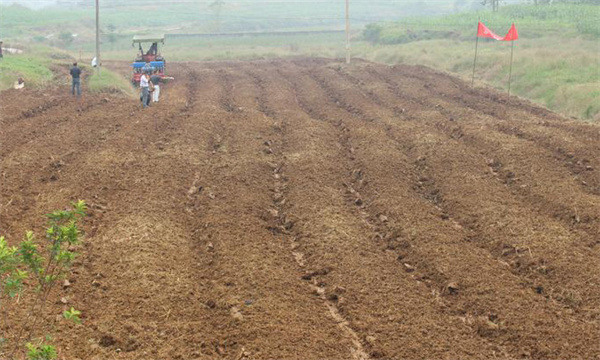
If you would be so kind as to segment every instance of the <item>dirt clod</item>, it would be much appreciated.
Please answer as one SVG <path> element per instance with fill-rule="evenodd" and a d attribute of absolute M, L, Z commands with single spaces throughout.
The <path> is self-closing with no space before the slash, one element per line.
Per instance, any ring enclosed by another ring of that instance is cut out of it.
<path fill-rule="evenodd" d="M 407 263 L 403 263 L 404 267 L 407 272 L 413 272 L 417 269 L 412 265 Z"/>
<path fill-rule="evenodd" d="M 450 282 L 446 287 L 447 292 L 451 295 L 455 295 L 458 294 L 460 288 L 458 282 Z"/>
<path fill-rule="evenodd" d="M 111 335 L 103 335 L 100 339 L 99 341 L 99 345 L 103 347 L 111 347 L 117 344 L 117 340 Z"/>

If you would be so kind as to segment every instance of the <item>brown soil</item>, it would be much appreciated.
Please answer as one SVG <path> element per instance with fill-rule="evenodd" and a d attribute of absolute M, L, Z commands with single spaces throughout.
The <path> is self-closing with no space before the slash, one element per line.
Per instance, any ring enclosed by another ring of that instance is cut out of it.
<path fill-rule="evenodd" d="M 524 101 L 486 90 L 473 90 L 461 81 L 426 68 L 403 66 L 389 67 L 363 62 L 347 67 L 323 58 L 273 61 L 171 64 L 176 81 L 164 86 L 162 102 L 144 111 L 137 101 L 113 95 L 86 96 L 78 103 L 62 89 L 48 93 L 7 91 L 0 94 L 0 232 L 13 244 L 30 228 L 42 235 L 44 214 L 81 198 L 89 203 L 85 244 L 69 278 L 71 287 L 57 289 L 47 313 L 48 325 L 70 305 L 82 311 L 83 325 L 55 322 L 52 332 L 63 359 L 600 359 L 600 126 L 569 121 Z M 13 312 L 9 324 L 20 320 L 24 314 Z"/>

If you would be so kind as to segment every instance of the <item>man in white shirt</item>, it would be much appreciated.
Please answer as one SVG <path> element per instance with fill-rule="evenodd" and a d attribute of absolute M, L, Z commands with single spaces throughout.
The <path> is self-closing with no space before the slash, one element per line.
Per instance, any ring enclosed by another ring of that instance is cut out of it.
<path fill-rule="evenodd" d="M 144 72 L 143 72 L 140 79 L 140 86 L 142 94 L 142 100 L 143 108 L 145 108 L 148 106 L 149 94 L 149 84 L 150 84 L 149 80 L 149 76 Z"/>

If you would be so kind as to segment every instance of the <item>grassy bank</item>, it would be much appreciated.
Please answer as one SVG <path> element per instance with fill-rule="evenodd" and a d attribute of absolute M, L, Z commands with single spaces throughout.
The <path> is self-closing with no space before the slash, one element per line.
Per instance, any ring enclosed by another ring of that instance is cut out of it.
<path fill-rule="evenodd" d="M 600 120 L 600 29 L 600 6 L 576 4 L 502 6 L 498 12 L 485 11 L 451 15 L 438 18 L 414 18 L 391 23 L 369 25 L 362 34 L 366 43 L 358 44 L 356 51 L 367 59 L 390 64 L 403 63 L 424 65 L 453 73 L 470 80 L 472 73 L 476 24 L 479 18 L 494 31 L 503 36 L 514 21 L 519 31 L 520 39 L 515 42 L 515 47 L 511 93 L 527 98 L 558 112 L 587 120 Z M 476 81 L 489 84 L 506 91 L 508 84 L 511 44 L 480 38 L 478 61 L 475 76 Z"/>
<path fill-rule="evenodd" d="M 132 96 L 134 95 L 134 90 L 128 79 L 103 67 L 99 76 L 93 68 L 89 68 L 90 75 L 87 79 L 88 90 L 92 93 L 100 93 L 105 92 L 116 93 L 120 93 Z"/>
<path fill-rule="evenodd" d="M 26 80 L 27 86 L 36 87 L 44 87 L 53 79 L 53 73 L 50 68 L 54 61 L 50 57 L 45 49 L 34 48 L 23 54 L 5 54 L 4 58 L 0 61 L 0 89 L 5 89 L 10 88 L 19 77 L 23 77 Z"/>
<path fill-rule="evenodd" d="M 591 39 L 598 39 L 600 35 L 600 6 L 584 4 L 546 4 L 537 6 L 531 5 L 515 5 L 502 7 L 497 11 L 480 11 L 461 13 L 437 17 L 411 17 L 392 22 L 368 24 L 364 32 L 364 39 L 373 43 L 386 44 L 395 44 L 440 38 L 472 39 L 477 29 L 477 21 L 480 20 L 500 35 L 504 35 L 512 23 L 517 24 L 521 38 L 537 38 L 552 35 L 565 39 L 569 39 L 575 36 L 583 35 Z"/>
<path fill-rule="evenodd" d="M 600 112 L 600 60 L 596 50 L 597 42 L 579 38 L 557 46 L 554 38 L 539 38 L 537 39 L 521 39 L 515 43 L 511 93 L 530 99 L 560 113 L 588 120 L 594 119 Z M 474 41 L 450 40 L 425 40 L 405 44 L 391 45 L 373 45 L 364 43 L 357 46 L 356 51 L 360 56 L 373 61 L 391 64 L 403 63 L 417 65 L 424 65 L 455 74 L 470 82 L 473 69 Z M 501 90 L 506 90 L 508 86 L 510 55 L 510 43 L 494 42 L 480 42 L 475 76 L 476 84 L 490 84 Z"/>
<path fill-rule="evenodd" d="M 67 72 L 75 58 L 63 51 L 47 47 L 37 46 L 31 47 L 19 46 L 24 52 L 20 54 L 6 54 L 0 62 L 0 90 L 11 88 L 19 77 L 25 78 L 27 88 L 36 88 L 40 89 L 52 86 L 70 84 L 70 77 Z M 133 91 L 128 79 L 104 68 L 100 76 L 96 75 L 94 69 L 82 63 L 80 65 L 86 77 L 86 84 L 89 91 L 93 93 L 108 92 L 132 95 Z"/>

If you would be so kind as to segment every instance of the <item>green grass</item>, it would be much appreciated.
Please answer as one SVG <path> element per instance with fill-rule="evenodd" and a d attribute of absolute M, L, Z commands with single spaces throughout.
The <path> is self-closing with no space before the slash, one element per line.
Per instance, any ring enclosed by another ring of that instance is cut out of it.
<path fill-rule="evenodd" d="M 291 35 L 287 36 L 273 35 L 257 35 L 241 37 L 208 38 L 192 37 L 171 38 L 167 36 L 165 45 L 160 48 L 167 61 L 199 61 L 256 59 L 295 56 L 310 54 L 316 54 L 322 56 L 333 56 L 340 50 L 344 49 L 344 34 L 319 34 L 317 35 Z M 131 47 L 131 37 L 122 37 L 112 45 L 103 46 L 104 59 L 131 60 L 135 57 L 136 49 Z M 91 44 L 82 48 L 84 57 L 92 57 L 95 49 Z"/>
<path fill-rule="evenodd" d="M 102 68 L 99 76 L 94 68 L 85 69 L 92 74 L 87 79 L 88 90 L 92 93 L 102 93 L 104 92 L 125 94 L 130 96 L 134 96 L 134 90 L 128 79 L 120 75 L 105 68 Z"/>
<path fill-rule="evenodd" d="M 438 38 L 445 38 L 452 37 L 464 39 L 473 39 L 477 28 L 477 21 L 480 20 L 493 31 L 502 36 L 506 33 L 512 23 L 516 23 L 521 38 L 534 38 L 546 36 L 551 33 L 560 37 L 569 37 L 579 35 L 585 35 L 591 38 L 600 38 L 600 6 L 584 4 L 547 4 L 538 6 L 530 5 L 520 5 L 502 6 L 499 11 L 493 12 L 488 10 L 453 14 L 440 17 L 416 17 L 406 18 L 395 22 L 372 24 L 368 25 L 364 33 L 365 39 L 373 43 L 394 44 Z"/>
<path fill-rule="evenodd" d="M 12 87 L 15 81 L 20 77 L 24 77 L 27 87 L 36 88 L 43 88 L 52 84 L 62 84 L 71 82 L 67 70 L 73 61 L 74 57 L 60 50 L 41 46 L 23 47 L 24 54 L 6 54 L 0 62 L 0 89 L 6 89 Z M 133 94 L 133 90 L 127 79 L 104 68 L 98 77 L 92 68 L 80 64 L 85 73 L 91 74 L 87 79 L 88 90 L 95 93 L 102 92 L 116 92 L 129 95 Z"/>
<path fill-rule="evenodd" d="M 434 18 L 410 18 L 391 23 L 380 23 L 367 26 L 363 34 L 363 39 L 371 44 L 360 44 L 357 51 L 367 59 L 392 64 L 397 63 L 420 64 L 450 72 L 471 80 L 476 26 L 479 19 L 493 31 L 502 36 L 506 33 L 512 22 L 516 24 L 520 37 L 515 43 L 515 54 L 511 89 L 512 93 L 525 97 L 566 115 L 589 119 L 599 118 L 600 108 L 600 34 L 600 6 L 585 4 L 546 4 L 537 6 L 527 5 L 501 6 L 498 12 L 484 11 L 463 13 Z M 487 39 L 480 39 L 476 80 L 507 90 L 510 54 L 510 44 Z"/>
<path fill-rule="evenodd" d="M 48 84 L 53 79 L 53 72 L 49 69 L 53 61 L 46 53 L 39 49 L 23 54 L 5 54 L 3 59 L 0 62 L 0 88 L 5 89 L 11 87 L 18 78 L 22 77 L 25 79 L 27 86 L 38 87 L 42 87 Z"/>
<path fill-rule="evenodd" d="M 279 1 L 237 0 L 226 1 L 219 14 L 220 30 L 224 32 L 261 31 L 306 28 L 323 29 L 344 29 L 344 1 L 319 0 L 285 2 Z M 178 28 L 175 32 L 218 32 L 217 11 L 209 6 L 210 2 L 204 1 L 180 3 L 176 2 L 142 1 L 131 0 L 125 1 L 114 1 L 102 0 L 101 5 L 102 27 L 107 28 L 109 24 L 115 26 L 117 33 L 130 34 L 134 32 Z M 95 14 L 93 3 L 88 1 L 88 6 L 52 7 L 36 11 L 20 6 L 0 6 L 0 38 L 22 38 L 30 36 L 44 36 L 65 30 L 79 34 L 83 39 L 92 40 Z M 388 0 L 374 0 L 351 3 L 353 24 L 361 26 L 376 20 L 392 20 L 405 16 L 421 14 L 446 14 L 455 10 L 454 0 L 424 4 L 417 0 L 404 1 L 401 7 Z M 480 0 L 462 0 L 461 3 L 478 3 Z"/>
<path fill-rule="evenodd" d="M 515 48 L 511 90 L 512 93 L 532 100 L 560 113 L 585 119 L 593 119 L 600 111 L 600 59 L 596 50 L 597 41 L 580 38 L 574 38 L 556 47 L 556 39 L 548 37 L 533 39 L 521 39 L 515 42 Z M 442 40 L 436 39 L 393 45 L 374 45 L 366 43 L 359 44 L 354 48 L 357 55 L 373 61 L 391 64 L 402 63 L 427 66 L 452 73 L 470 82 L 473 68 L 474 42 L 459 40 Z M 477 84 L 487 83 L 503 91 L 507 90 L 510 59 L 510 43 L 496 42 L 480 42 L 475 77 Z"/>

